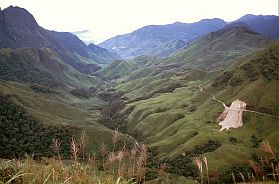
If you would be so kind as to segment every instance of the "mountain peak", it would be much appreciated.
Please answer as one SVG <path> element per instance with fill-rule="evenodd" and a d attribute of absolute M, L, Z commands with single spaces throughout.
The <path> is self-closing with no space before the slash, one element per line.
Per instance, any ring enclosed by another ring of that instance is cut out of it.
<path fill-rule="evenodd" d="M 26 9 L 15 6 L 9 6 L 2 11 L 3 13 L 4 14 L 0 16 L 5 16 L 2 18 L 6 20 L 4 20 L 7 24 L 7 22 L 11 24 L 11 25 L 8 26 L 16 26 L 16 27 L 24 30 L 27 28 L 35 29 L 38 25 L 35 19 L 32 14 L 29 13 Z"/>
<path fill-rule="evenodd" d="M 235 21 L 233 22 L 244 22 L 246 23 L 254 20 L 257 19 L 261 21 L 271 20 L 272 19 L 276 17 L 275 15 L 259 15 L 247 14 L 241 17 Z"/>
<path fill-rule="evenodd" d="M 243 22 L 234 22 L 229 24 L 224 28 L 227 28 L 240 27 L 244 27 L 250 29 L 249 27 L 250 26 Z"/>

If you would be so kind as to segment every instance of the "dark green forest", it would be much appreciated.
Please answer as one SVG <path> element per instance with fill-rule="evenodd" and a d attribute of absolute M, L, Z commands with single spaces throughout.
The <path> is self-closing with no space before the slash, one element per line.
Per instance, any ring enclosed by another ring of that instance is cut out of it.
<path fill-rule="evenodd" d="M 0 94 L 0 158 L 18 158 L 22 157 L 26 154 L 32 155 L 36 158 L 41 157 L 46 157 L 55 156 L 51 148 L 53 138 L 58 138 L 61 142 L 61 156 L 65 157 L 69 156 L 70 147 L 69 146 L 71 137 L 73 136 L 73 129 L 69 127 L 59 127 L 43 125 L 33 118 L 20 107 L 14 104 L 11 99 Z"/>

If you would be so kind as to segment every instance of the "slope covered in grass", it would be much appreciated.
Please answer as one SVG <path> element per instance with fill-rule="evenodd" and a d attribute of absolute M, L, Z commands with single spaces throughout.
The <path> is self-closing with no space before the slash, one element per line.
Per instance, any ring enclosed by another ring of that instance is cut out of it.
<path fill-rule="evenodd" d="M 191 45 L 185 49 L 180 51 L 175 55 L 165 59 L 159 64 L 171 64 L 175 63 L 187 67 L 212 70 L 221 67 L 225 67 L 229 66 L 238 59 L 270 44 L 272 42 L 269 38 L 252 31 L 245 27 L 241 26 L 237 26 L 235 27 L 229 27 L 210 33 Z"/>
<path fill-rule="evenodd" d="M 178 87 L 171 93 L 167 93 L 159 94 L 150 98 L 130 103 L 129 106 L 135 107 L 128 118 L 130 128 L 141 131 L 145 138 L 145 142 L 151 147 L 158 149 L 160 158 L 169 158 L 173 159 L 184 153 L 194 150 L 195 146 L 204 145 L 210 139 L 218 142 L 222 145 L 213 151 L 201 153 L 209 159 L 212 171 L 219 171 L 238 163 L 243 163 L 250 158 L 251 154 L 259 151 L 256 147 L 253 138 L 268 140 L 276 150 L 279 146 L 276 136 L 278 136 L 278 118 L 270 117 L 248 112 L 244 112 L 244 127 L 225 132 L 217 133 L 220 128 L 216 120 L 224 109 L 222 105 L 212 99 L 211 95 L 199 91 L 198 84 L 202 83 L 205 87 L 205 91 L 209 91 L 217 96 L 215 97 L 224 101 L 228 104 L 239 98 L 248 104 L 248 109 L 263 112 L 272 115 L 277 115 L 278 111 L 278 54 L 279 48 L 277 43 L 247 58 L 240 61 L 234 66 L 219 74 L 212 74 L 213 79 L 206 78 L 190 82 L 187 80 L 181 80 L 180 76 L 174 77 L 173 80 L 180 83 L 182 87 Z M 237 140 L 234 142 L 230 141 L 233 139 Z M 128 85 L 126 89 L 131 89 Z"/>
<path fill-rule="evenodd" d="M 241 58 L 249 57 L 249 55 L 266 46 L 272 42 L 269 38 L 254 32 L 245 27 L 240 26 L 232 26 L 208 34 L 186 48 L 162 60 L 154 58 L 136 58 L 134 62 L 137 63 L 143 63 L 142 65 L 138 65 L 134 72 L 133 72 L 127 76 L 123 76 L 118 81 L 117 89 L 125 91 L 128 98 L 138 98 L 139 96 L 145 96 L 152 97 L 156 92 L 154 91 L 160 90 L 158 86 L 168 86 L 168 83 L 177 83 L 172 79 L 176 78 L 189 81 L 194 80 L 202 80 L 206 78 L 212 78 L 219 71 L 230 66 L 231 66 Z M 139 97 L 143 99 L 145 97 Z"/>
<path fill-rule="evenodd" d="M 89 137 L 90 142 L 88 146 L 88 150 L 96 150 L 102 143 L 106 143 L 108 146 L 112 146 L 111 137 L 114 131 L 109 129 L 106 127 L 97 123 L 97 120 L 100 116 L 100 109 L 106 105 L 106 102 L 95 96 L 88 98 L 76 97 L 65 91 L 58 91 L 50 93 L 39 92 L 35 90 L 24 84 L 16 82 L 9 82 L 0 80 L 0 94 L 7 97 L 15 104 L 24 109 L 31 117 L 35 119 L 40 123 L 45 125 L 56 126 L 60 127 L 63 126 L 69 126 L 76 130 L 74 134 L 79 134 L 81 130 L 85 129 Z M 126 142 L 130 142 L 130 138 L 121 135 L 122 139 L 126 141 Z"/>
<path fill-rule="evenodd" d="M 65 64 L 64 62 L 54 50 L 46 48 L 37 50 L 35 49 L 26 48 L 13 50 L 11 49 L 6 49 L 2 48 L 4 49 L 0 49 L 0 78 L 7 80 L 13 80 L 25 83 L 34 83 L 46 85 L 50 87 L 79 87 L 96 85 L 99 81 L 95 77 L 84 74 L 79 72 L 74 69 L 69 65 Z"/>
<path fill-rule="evenodd" d="M 96 73 L 96 75 L 103 79 L 115 79 L 120 77 L 124 75 L 126 75 L 133 71 L 135 68 L 135 66 L 131 63 L 127 61 L 121 60 L 116 60 Z"/>

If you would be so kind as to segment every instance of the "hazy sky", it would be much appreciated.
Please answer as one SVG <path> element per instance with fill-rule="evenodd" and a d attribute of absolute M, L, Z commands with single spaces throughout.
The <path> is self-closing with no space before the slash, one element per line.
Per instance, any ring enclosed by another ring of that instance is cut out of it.
<path fill-rule="evenodd" d="M 23 7 L 33 14 L 39 24 L 43 27 L 51 30 L 64 31 L 78 31 L 86 29 L 91 32 L 84 36 L 97 41 L 103 40 L 113 36 L 130 32 L 146 25 L 155 24 L 166 24 L 178 21 L 183 22 L 195 22 L 205 18 L 221 18 L 227 21 L 232 21 L 246 14 L 278 15 L 278 0 L 0 0 L 0 6 L 2 9 L 11 5 Z"/>

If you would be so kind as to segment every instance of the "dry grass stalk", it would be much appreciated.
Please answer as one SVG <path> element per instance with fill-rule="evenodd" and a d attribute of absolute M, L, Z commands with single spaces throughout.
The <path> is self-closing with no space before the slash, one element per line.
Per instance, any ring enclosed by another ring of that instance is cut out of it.
<path fill-rule="evenodd" d="M 77 162 L 78 158 L 79 149 L 78 144 L 75 138 L 73 137 L 72 136 L 71 143 L 71 156 L 73 157 L 71 157 L 74 162 Z"/>
<path fill-rule="evenodd" d="M 239 171 L 239 175 L 240 175 L 243 182 L 246 182 L 244 175 L 240 172 Z"/>
<path fill-rule="evenodd" d="M 108 148 L 107 147 L 103 142 L 100 146 L 100 152 L 102 156 L 102 165 L 104 172 L 105 170 L 105 160 L 107 153 L 108 155 Z"/>
<path fill-rule="evenodd" d="M 52 147 L 51 147 L 53 151 L 57 154 L 59 161 L 61 161 L 60 152 L 61 147 L 61 143 L 58 138 L 53 138 L 52 141 Z"/>
<path fill-rule="evenodd" d="M 266 152 L 267 153 L 271 154 L 277 163 L 278 163 L 278 161 L 270 145 L 269 146 L 269 142 L 265 141 L 263 141 L 260 147 L 261 149 L 262 150 Z"/>
<path fill-rule="evenodd" d="M 207 177 L 208 184 L 209 184 L 209 175 L 208 162 L 207 158 L 204 156 L 203 158 L 203 162 L 204 162 L 206 167 Z"/>
<path fill-rule="evenodd" d="M 236 182 L 235 176 L 233 172 L 231 173 L 233 182 L 235 184 Z"/>
<path fill-rule="evenodd" d="M 113 153 L 115 150 L 115 146 L 118 140 L 119 142 L 120 138 L 120 135 L 117 128 L 116 130 L 115 128 L 115 130 L 112 136 L 113 146 L 113 151 L 112 149 Z"/>
<path fill-rule="evenodd" d="M 83 161 L 85 158 L 85 149 L 88 143 L 88 136 L 86 132 L 86 131 L 83 130 L 81 134 L 80 141 L 80 151 L 82 155 Z"/>
<path fill-rule="evenodd" d="M 262 170 L 255 162 L 250 160 L 249 163 L 250 167 L 251 167 L 255 174 L 255 177 L 257 177 L 261 175 L 263 171 Z"/>
<path fill-rule="evenodd" d="M 196 157 L 195 158 L 195 163 L 198 168 L 200 172 L 201 179 L 201 183 L 203 184 L 203 174 L 202 161 Z"/>

